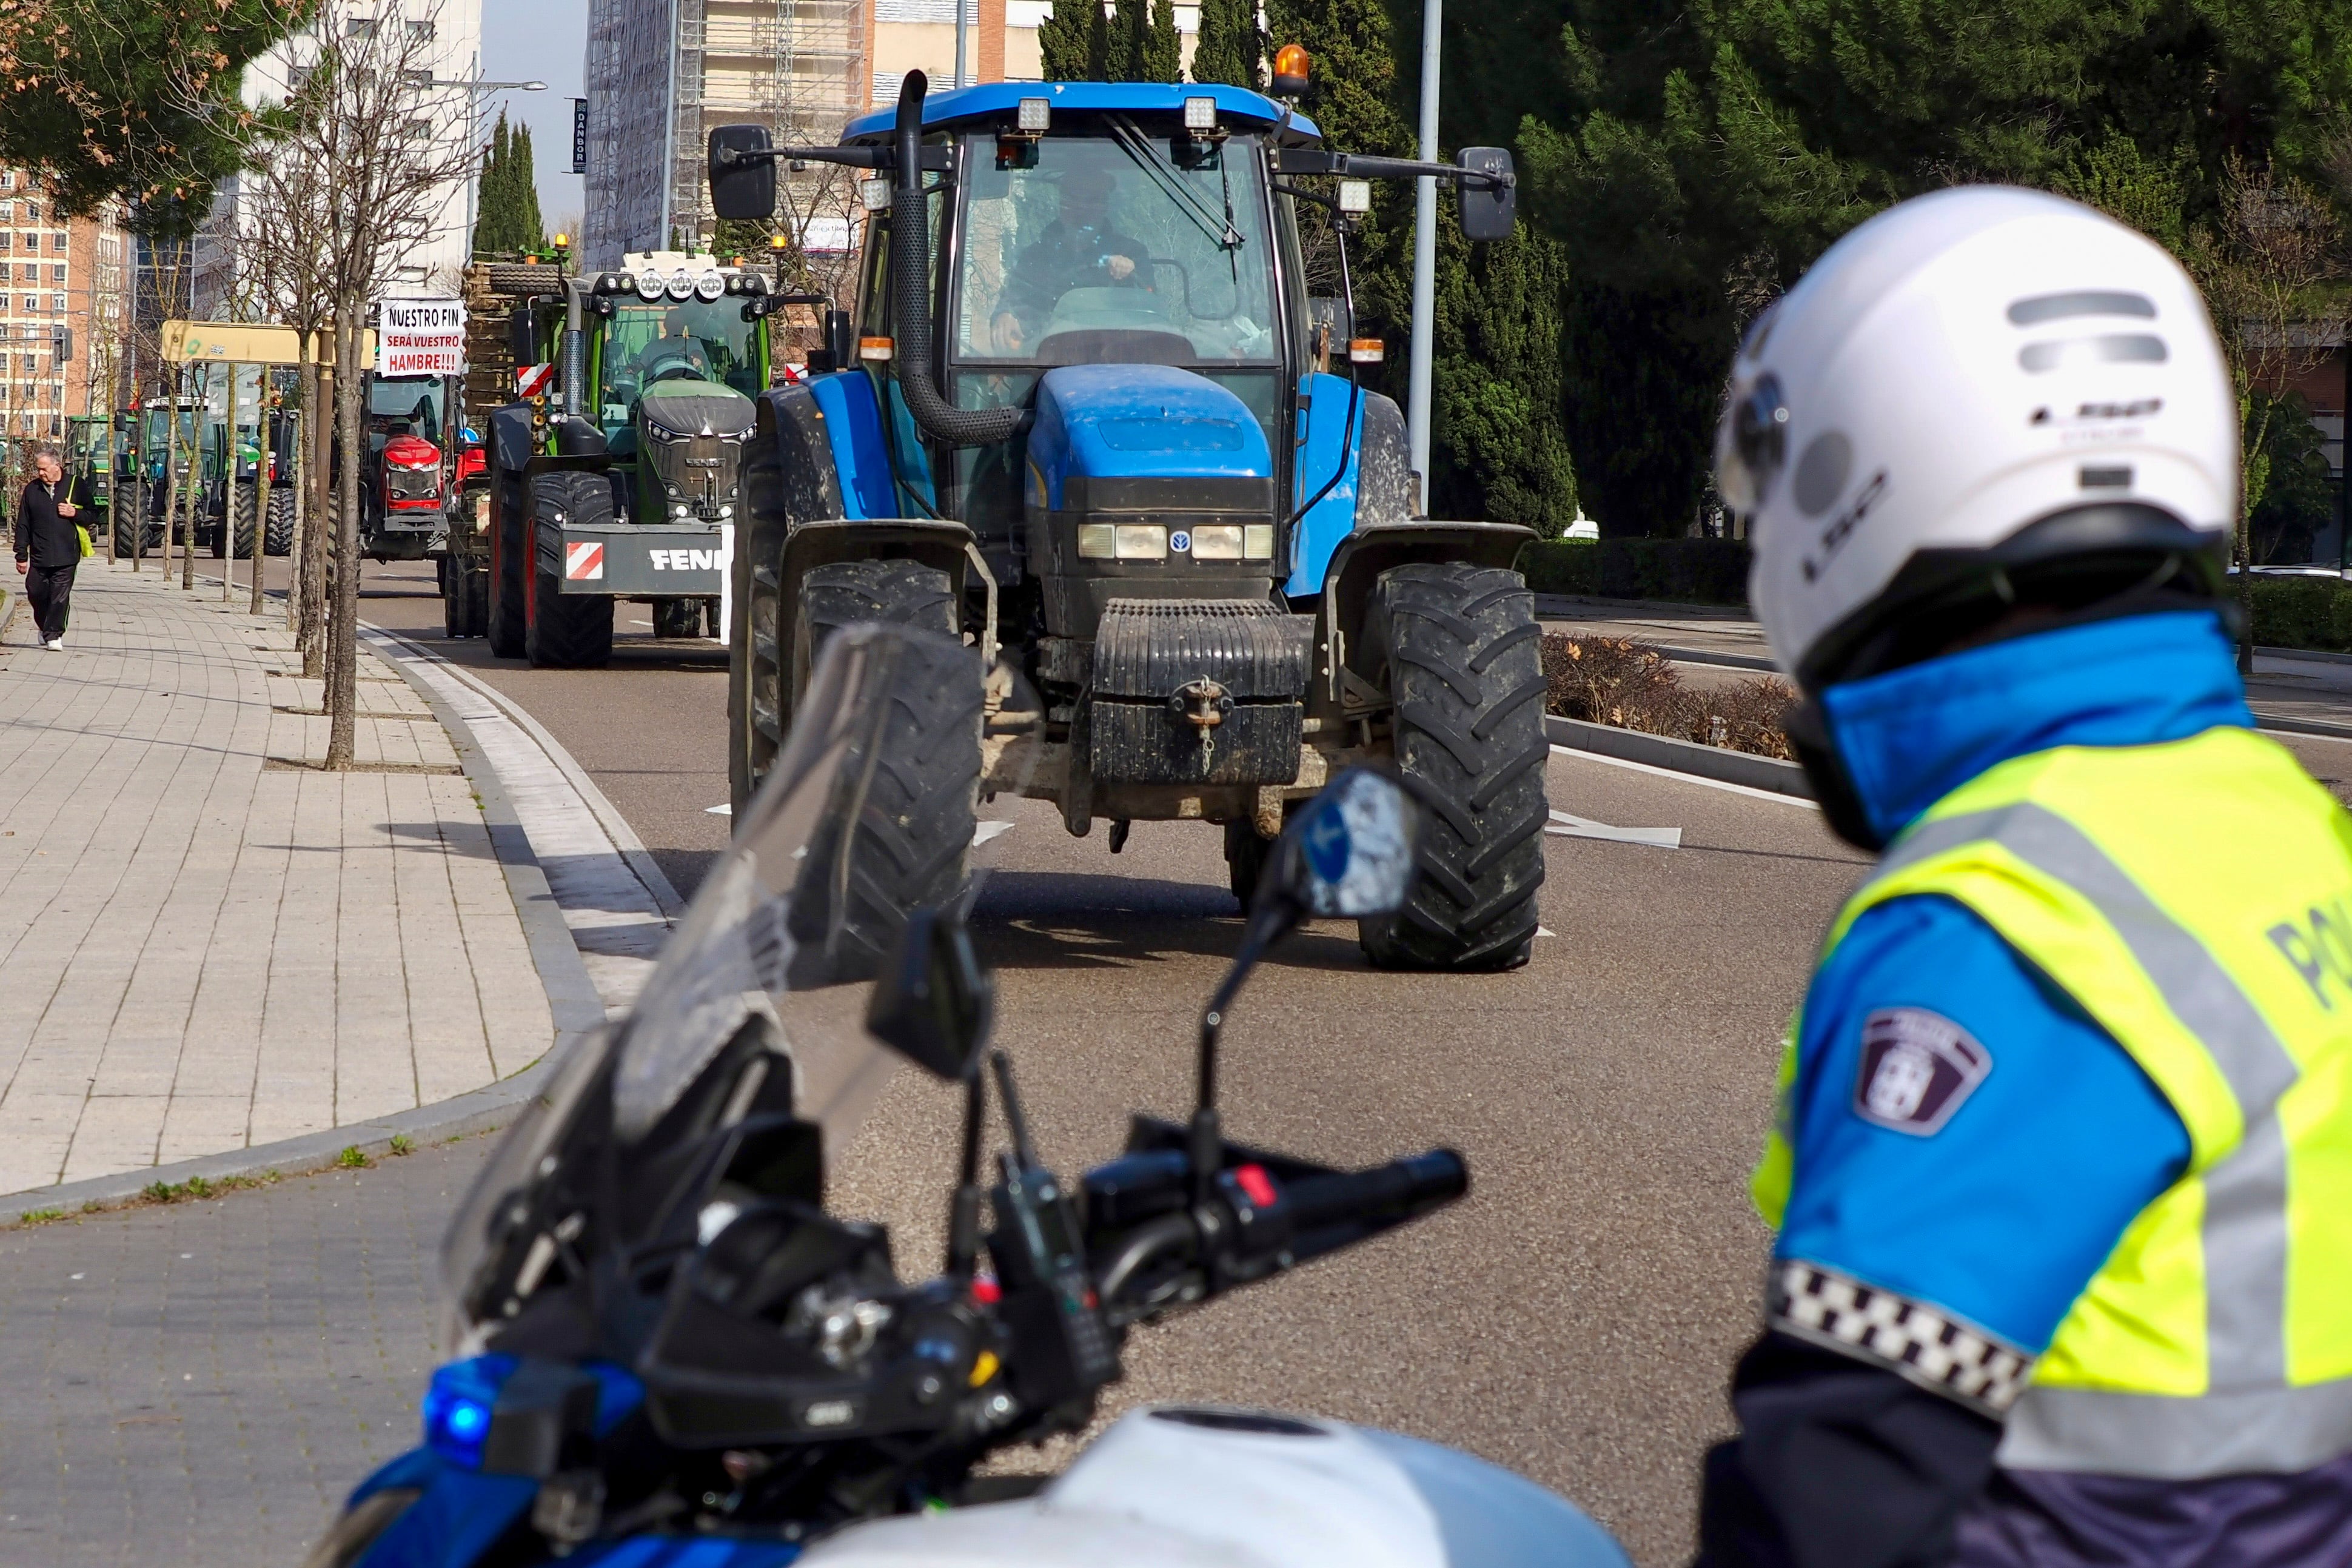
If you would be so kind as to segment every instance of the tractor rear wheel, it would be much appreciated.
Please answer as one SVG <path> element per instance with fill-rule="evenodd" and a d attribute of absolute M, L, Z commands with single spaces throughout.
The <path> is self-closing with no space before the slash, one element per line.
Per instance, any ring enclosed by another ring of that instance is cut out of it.
<path fill-rule="evenodd" d="M 1419 563 L 1391 568 L 1377 580 L 1364 622 L 1365 653 L 1393 702 L 1393 748 L 1397 769 L 1428 812 L 1414 883 L 1402 910 L 1360 922 L 1360 943 L 1374 963 L 1388 968 L 1467 971 L 1509 969 L 1526 963 L 1537 925 L 1536 892 L 1543 879 L 1544 774 L 1549 751 L 1542 722 L 1545 686 L 1531 596 L 1521 575 L 1509 571 L 1459 563 Z"/>
<path fill-rule="evenodd" d="M 532 668 L 601 668 L 611 660 L 614 600 L 608 595 L 562 595 L 562 538 L 556 525 L 539 526 L 539 519 L 560 515 L 573 524 L 594 526 L 613 521 L 612 488 L 603 473 L 561 470 L 536 476 L 531 484 L 532 568 L 537 576 L 529 599 L 524 638 L 524 654 Z"/>
<path fill-rule="evenodd" d="M 129 506 L 117 506 L 112 509 L 111 523 L 115 555 L 119 559 L 131 557 L 134 553 L 136 518 L 135 512 Z"/>
<path fill-rule="evenodd" d="M 295 496 L 289 489 L 275 489 L 271 493 L 264 534 L 264 547 L 268 556 L 287 557 L 292 551 L 295 518 Z"/>
<path fill-rule="evenodd" d="M 491 654 L 500 658 L 519 658 L 524 654 L 524 559 L 526 532 L 519 503 L 502 508 L 499 527 L 498 549 L 489 582 L 488 635 Z"/>
<path fill-rule="evenodd" d="M 822 938 L 835 959 L 834 979 L 864 978 L 877 972 L 913 910 L 940 904 L 960 891 L 967 874 L 976 812 L 983 682 L 977 654 L 959 641 L 958 607 L 948 574 L 914 562 L 846 562 L 812 569 L 799 585 L 793 664 L 794 694 L 804 692 L 817 659 L 835 633 L 854 623 L 878 622 L 935 635 L 908 638 L 892 668 L 887 716 L 877 739 L 880 755 L 843 764 L 872 770 L 862 808 L 854 824 L 828 823 L 808 853 L 837 853 L 826 840 L 845 828 L 855 833 L 842 901 L 823 923 Z M 795 931 L 805 942 L 820 934 Z"/>
<path fill-rule="evenodd" d="M 239 485 L 232 489 L 230 508 L 234 556 L 239 560 L 251 560 L 254 554 L 257 531 L 258 492 L 254 487 Z"/>
<path fill-rule="evenodd" d="M 683 597 L 667 597 L 653 600 L 652 626 L 655 637 L 664 638 L 688 638 L 701 636 L 702 602 L 699 598 Z"/>

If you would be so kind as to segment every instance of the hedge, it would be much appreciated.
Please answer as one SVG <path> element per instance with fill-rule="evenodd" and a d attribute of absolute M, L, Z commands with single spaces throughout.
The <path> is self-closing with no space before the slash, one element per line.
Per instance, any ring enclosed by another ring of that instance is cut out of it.
<path fill-rule="evenodd" d="M 1628 599 L 1656 599 L 1735 605 L 1745 604 L 1748 553 L 1745 542 L 1701 539 L 1632 538 L 1594 541 L 1546 541 L 1527 545 L 1519 559 L 1519 568 L 1537 592 Z"/>
<path fill-rule="evenodd" d="M 1748 547 L 1741 541 L 1635 538 L 1595 541 L 1544 541 L 1527 545 L 1518 559 L 1517 566 L 1536 592 L 1617 599 L 1649 599 L 1745 606 Z M 2352 653 L 2352 584 L 2334 577 L 2257 576 L 2252 584 L 2254 641 L 2263 647 Z M 2234 607 L 2236 588 L 2233 582 L 2227 592 Z"/>

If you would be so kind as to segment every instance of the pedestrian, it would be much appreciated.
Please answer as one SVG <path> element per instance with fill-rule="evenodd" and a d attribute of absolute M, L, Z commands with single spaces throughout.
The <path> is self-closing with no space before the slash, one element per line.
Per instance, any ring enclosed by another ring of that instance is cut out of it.
<path fill-rule="evenodd" d="M 23 491 L 14 531 L 16 568 L 26 578 L 26 591 L 35 614 L 38 638 L 50 650 L 62 650 L 72 586 L 82 552 L 78 507 L 65 498 L 61 461 L 54 449 L 43 448 L 35 458 L 35 476 Z"/>
<path fill-rule="evenodd" d="M 2048 195 L 1976 184 L 1908 201 L 1848 234 L 1754 325 L 1736 359 L 1717 448 L 1718 487 L 1749 532 L 1752 605 L 1802 699 L 1787 725 L 1832 827 L 1883 858 L 1832 924 L 1781 1064 L 1780 1109 L 1753 1190 L 1776 1233 L 1761 1334 L 1733 1373 L 1738 1436 L 1708 1454 L 1700 1507 L 1701 1563 L 2158 1568 L 2352 1563 L 2352 819 L 2249 712 L 2223 597 L 2225 546 L 2239 511 L 2237 402 L 2199 290 L 2166 251 L 2095 211 Z"/>

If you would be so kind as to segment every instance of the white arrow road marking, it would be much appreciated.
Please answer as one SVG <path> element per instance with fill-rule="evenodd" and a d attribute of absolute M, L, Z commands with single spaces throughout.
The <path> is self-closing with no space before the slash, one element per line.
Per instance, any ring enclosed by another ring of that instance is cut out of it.
<path fill-rule="evenodd" d="M 731 804 L 722 804 L 704 808 L 706 814 L 714 815 L 731 817 Z"/>
<path fill-rule="evenodd" d="M 1013 821 L 992 820 L 985 820 L 977 822 L 971 846 L 975 847 L 984 845 L 1012 830 L 1015 825 Z"/>
<path fill-rule="evenodd" d="M 1619 827 L 1554 810 L 1549 812 L 1551 820 L 1544 831 L 1553 835 L 1642 845 L 1667 849 L 1679 849 L 1682 831 L 1679 827 Z"/>

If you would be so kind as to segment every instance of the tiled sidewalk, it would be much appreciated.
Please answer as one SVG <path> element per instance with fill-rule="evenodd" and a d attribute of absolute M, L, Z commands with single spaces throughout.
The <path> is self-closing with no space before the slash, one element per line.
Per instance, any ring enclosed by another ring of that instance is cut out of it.
<path fill-rule="evenodd" d="M 513 1074 L 546 1050 L 553 1036 L 548 1003 L 474 795 L 438 722 L 401 677 L 362 652 L 358 772 L 332 775 L 301 765 L 324 754 L 316 682 L 299 682 L 283 624 L 93 559 L 80 572 L 65 651 L 34 647 L 29 613 L 19 610 L 0 649 L 0 1194 L 227 1151 L 423 1106 Z"/>

